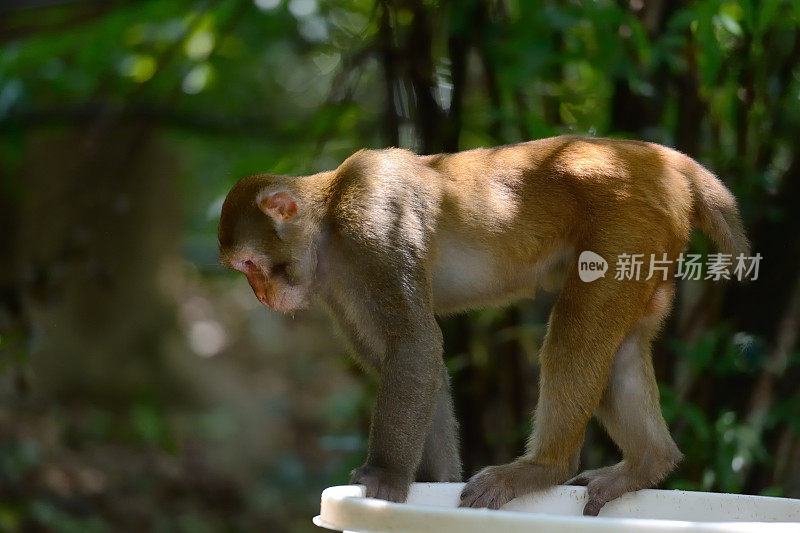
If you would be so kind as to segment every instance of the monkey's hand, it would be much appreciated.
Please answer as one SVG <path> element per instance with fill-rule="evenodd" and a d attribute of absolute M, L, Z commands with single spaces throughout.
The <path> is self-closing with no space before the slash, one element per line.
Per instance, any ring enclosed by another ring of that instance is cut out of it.
<path fill-rule="evenodd" d="M 364 465 L 355 469 L 351 472 L 350 481 L 351 484 L 360 484 L 366 486 L 366 497 L 377 498 L 399 503 L 405 502 L 411 480 L 410 477 L 402 474 L 391 472 L 384 468 L 368 465 Z"/>

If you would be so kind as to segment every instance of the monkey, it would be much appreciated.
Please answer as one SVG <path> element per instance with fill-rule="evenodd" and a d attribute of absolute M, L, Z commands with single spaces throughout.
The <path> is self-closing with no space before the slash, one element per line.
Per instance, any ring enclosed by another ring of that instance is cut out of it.
<path fill-rule="evenodd" d="M 691 158 L 673 149 L 647 142 L 574 136 L 562 136 L 491 148 L 479 148 L 450 154 L 420 155 L 398 148 L 360 150 L 331 171 L 300 177 L 259 174 L 240 179 L 225 198 L 218 233 L 222 265 L 243 272 L 260 303 L 287 313 L 318 301 L 329 309 L 362 365 L 379 376 L 365 463 L 351 473 L 351 483 L 365 485 L 367 496 L 403 503 L 412 481 L 461 481 L 458 432 L 437 317 L 531 297 L 549 282 L 558 291 L 538 357 L 541 373 L 533 427 L 523 455 L 508 464 L 485 467 L 467 481 L 460 495 L 459 506 L 498 509 L 513 498 L 561 483 L 587 486 L 586 515 L 597 515 L 604 504 L 627 492 L 654 486 L 670 473 L 682 457 L 662 415 L 650 347 L 671 307 L 675 291 L 675 261 L 687 246 L 692 227 L 698 227 L 723 253 L 748 255 L 749 246 L 734 196 L 717 177 Z M 669 259 L 669 275 L 634 279 L 608 274 L 588 283 L 580 280 L 576 256 L 586 249 L 608 260 L 628 252 Z M 577 474 L 586 424 L 595 415 L 622 453 L 620 463 Z"/>

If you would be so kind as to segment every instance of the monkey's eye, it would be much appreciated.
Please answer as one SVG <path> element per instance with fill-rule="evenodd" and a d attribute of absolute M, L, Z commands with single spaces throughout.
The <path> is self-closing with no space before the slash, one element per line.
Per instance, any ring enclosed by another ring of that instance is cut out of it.
<path fill-rule="evenodd" d="M 273 266 L 272 271 L 272 275 L 284 275 L 287 273 L 288 263 L 284 262 L 285 263 L 279 263 Z"/>

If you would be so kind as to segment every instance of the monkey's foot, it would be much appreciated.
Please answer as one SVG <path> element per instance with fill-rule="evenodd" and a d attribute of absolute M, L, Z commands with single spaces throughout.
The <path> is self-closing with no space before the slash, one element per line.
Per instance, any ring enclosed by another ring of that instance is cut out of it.
<path fill-rule="evenodd" d="M 492 509 L 497 509 L 515 497 L 514 491 L 509 481 L 510 468 L 512 464 L 505 465 L 491 466 L 485 468 L 473 476 L 464 487 L 461 493 L 459 507 L 486 507 Z"/>
<path fill-rule="evenodd" d="M 459 507 L 486 507 L 492 509 L 498 509 L 512 499 L 520 495 L 549 487 L 563 480 L 567 475 L 568 465 L 546 465 L 536 462 L 532 457 L 522 457 L 508 464 L 492 466 L 485 468 L 472 477 L 462 489 Z"/>
<path fill-rule="evenodd" d="M 623 494 L 641 487 L 632 474 L 619 466 L 620 465 L 585 471 L 566 482 L 569 485 L 587 486 L 588 500 L 582 513 L 587 516 L 597 516 L 602 507 L 608 502 L 617 498 Z"/>
<path fill-rule="evenodd" d="M 382 499 L 398 503 L 402 503 L 406 500 L 410 483 L 406 476 L 390 472 L 382 468 L 368 465 L 364 465 L 353 470 L 350 476 L 350 484 L 366 485 L 366 497 Z"/>
<path fill-rule="evenodd" d="M 565 477 L 558 469 L 533 462 L 532 460 L 522 458 L 508 464 L 486 467 L 471 478 L 462 490 L 459 507 L 466 507 L 498 509 L 516 496 L 545 488 L 556 483 Z"/>

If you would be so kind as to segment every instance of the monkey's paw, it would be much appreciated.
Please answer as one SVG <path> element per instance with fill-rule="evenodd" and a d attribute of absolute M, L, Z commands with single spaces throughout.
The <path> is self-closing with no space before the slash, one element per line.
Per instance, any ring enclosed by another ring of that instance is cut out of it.
<path fill-rule="evenodd" d="M 366 486 L 366 496 L 372 498 L 376 498 L 398 503 L 404 503 L 407 497 L 410 481 L 407 477 L 399 474 L 390 472 L 386 469 L 369 465 L 364 465 L 355 469 L 351 472 L 350 481 L 351 484 L 360 484 Z"/>
<path fill-rule="evenodd" d="M 513 464 L 486 467 L 471 478 L 461 492 L 459 507 L 465 507 L 497 509 L 515 497 L 510 477 Z"/>
<path fill-rule="evenodd" d="M 588 498 L 582 513 L 587 516 L 597 516 L 604 505 L 620 496 L 626 492 L 639 488 L 632 478 L 623 470 L 615 466 L 586 471 L 569 480 L 564 484 L 586 486 Z"/>

